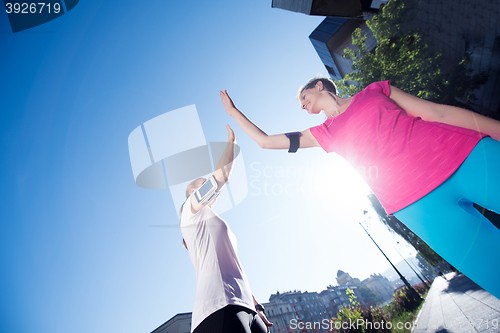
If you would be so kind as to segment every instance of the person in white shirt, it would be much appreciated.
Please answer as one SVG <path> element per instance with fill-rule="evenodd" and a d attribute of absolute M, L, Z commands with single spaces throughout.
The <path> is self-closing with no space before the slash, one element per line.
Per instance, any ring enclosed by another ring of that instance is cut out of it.
<path fill-rule="evenodd" d="M 200 205 L 194 195 L 204 182 L 205 178 L 198 178 L 189 184 L 186 190 L 187 199 L 181 209 L 181 217 L 180 224 L 185 246 L 188 250 L 193 265 L 196 272 L 196 281 L 197 289 L 192 318 L 191 333 L 265 333 L 272 324 L 267 319 L 264 313 L 264 308 L 253 297 L 248 281 L 237 255 L 236 239 L 226 222 L 217 215 L 211 208 L 215 201 L 207 202 Z M 216 191 L 220 191 L 228 180 L 233 166 L 235 136 L 231 128 L 226 124 L 228 132 L 228 143 L 213 175 L 217 184 Z"/>

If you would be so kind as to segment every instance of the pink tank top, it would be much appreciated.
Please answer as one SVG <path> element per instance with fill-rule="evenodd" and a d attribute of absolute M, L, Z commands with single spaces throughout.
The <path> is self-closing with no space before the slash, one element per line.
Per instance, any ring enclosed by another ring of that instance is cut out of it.
<path fill-rule="evenodd" d="M 425 121 L 418 117 L 410 116 L 389 98 L 390 92 L 389 81 L 373 83 L 355 96 L 346 111 L 334 118 L 327 119 L 323 124 L 310 128 L 311 133 L 326 152 L 336 152 L 351 164 L 363 177 L 384 207 L 387 213 L 391 214 L 411 204 L 426 195 L 447 179 L 461 164 L 484 135 L 475 131 L 441 123 Z"/>

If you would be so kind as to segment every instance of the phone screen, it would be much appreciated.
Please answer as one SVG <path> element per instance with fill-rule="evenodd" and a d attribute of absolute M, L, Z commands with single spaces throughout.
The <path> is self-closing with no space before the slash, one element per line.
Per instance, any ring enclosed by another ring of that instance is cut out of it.
<path fill-rule="evenodd" d="M 212 183 L 210 181 L 206 181 L 198 190 L 201 197 L 202 198 L 207 194 L 212 187 Z"/>

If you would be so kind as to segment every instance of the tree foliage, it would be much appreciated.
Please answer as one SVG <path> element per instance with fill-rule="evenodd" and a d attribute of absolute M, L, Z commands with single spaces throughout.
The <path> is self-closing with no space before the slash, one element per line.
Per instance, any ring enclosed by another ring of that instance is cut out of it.
<path fill-rule="evenodd" d="M 473 92 L 487 81 L 487 75 L 483 73 L 473 75 L 471 69 L 466 66 L 470 61 L 470 56 L 466 55 L 459 64 L 450 71 L 445 72 L 442 70 L 445 59 L 442 51 L 432 51 L 422 39 L 422 34 L 418 31 L 408 31 L 404 29 L 404 24 L 412 19 L 412 13 L 401 0 L 391 0 L 382 9 L 379 14 L 366 23 L 373 33 L 377 43 L 376 49 L 369 51 L 366 46 L 366 35 L 362 35 L 361 29 L 356 29 L 352 36 L 354 48 L 344 50 L 346 58 L 353 61 L 353 72 L 348 74 L 342 79 L 336 82 L 337 88 L 342 96 L 354 95 L 373 82 L 388 80 L 395 86 L 412 95 L 445 104 L 465 106 L 457 100 L 465 102 L 475 99 Z"/>
<path fill-rule="evenodd" d="M 358 287 L 358 290 L 361 295 L 367 304 L 372 305 L 377 305 L 382 302 L 382 300 L 380 296 L 374 293 L 371 289 L 363 285 Z"/>

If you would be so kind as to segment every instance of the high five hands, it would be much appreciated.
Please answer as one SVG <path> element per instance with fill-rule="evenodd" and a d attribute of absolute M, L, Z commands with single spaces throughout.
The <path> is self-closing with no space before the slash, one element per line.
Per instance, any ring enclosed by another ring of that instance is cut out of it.
<path fill-rule="evenodd" d="M 226 89 L 225 91 L 220 91 L 220 94 L 221 100 L 225 108 L 225 109 L 229 116 L 233 116 L 234 112 L 234 111 L 236 108 L 232 100 L 229 96 Z"/>
<path fill-rule="evenodd" d="M 228 131 L 228 142 L 235 142 L 235 136 L 234 132 L 228 124 L 226 124 L 226 127 Z"/>

